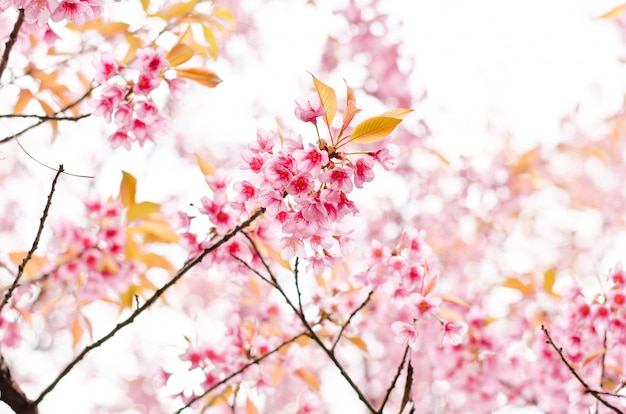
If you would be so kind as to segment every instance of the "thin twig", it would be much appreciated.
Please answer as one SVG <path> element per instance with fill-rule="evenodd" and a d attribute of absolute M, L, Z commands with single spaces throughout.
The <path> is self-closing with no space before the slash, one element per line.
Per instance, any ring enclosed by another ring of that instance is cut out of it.
<path fill-rule="evenodd" d="M 192 404 L 208 395 L 211 392 L 220 386 L 225 384 L 233 378 L 239 375 L 251 366 L 259 363 L 268 357 L 279 351 L 284 347 L 292 343 L 302 336 L 306 336 L 307 332 L 303 332 L 285 341 L 278 346 L 244 365 L 238 370 L 232 373 L 200 394 L 191 399 L 187 404 L 179 409 L 176 413 L 177 414 L 190 407 Z"/>
<path fill-rule="evenodd" d="M 369 410 L 372 414 L 378 412 L 372 404 L 346 371 L 343 366 L 337 358 L 332 350 L 328 348 L 314 330 L 312 326 L 289 298 L 278 282 L 276 282 L 275 286 L 278 291 L 285 300 L 287 304 L 298 317 L 309 333 L 310 336 L 324 352 L 333 363 L 350 386 L 354 390 L 358 397 Z M 248 236 L 247 236 L 254 250 L 266 269 L 272 280 L 276 281 L 276 279 L 267 263 L 261 254 L 253 240 Z"/>
<path fill-rule="evenodd" d="M 350 315 L 346 321 L 341 327 L 337 337 L 334 342 L 330 349 L 334 352 L 334 351 L 342 336 L 344 331 L 350 323 L 354 316 L 363 309 L 370 300 L 373 294 L 371 290 L 365 299 Z"/>
<path fill-rule="evenodd" d="M 589 386 L 582 378 L 575 369 L 569 362 L 565 357 L 562 351 L 562 348 L 558 347 L 553 341 L 546 327 L 542 324 L 541 329 L 547 337 L 546 343 L 550 344 L 557 352 L 563 362 L 568 368 L 572 375 L 577 379 L 584 389 L 601 403 L 607 407 L 611 409 L 617 413 L 623 414 L 624 412 L 611 404 L 603 398 L 602 399 L 601 393 L 589 387 Z"/>
<path fill-rule="evenodd" d="M 298 307 L 301 314 L 304 314 L 303 306 L 302 301 L 301 292 L 299 284 L 299 257 L 296 257 L 295 261 L 294 272 L 295 285 L 297 294 Z"/>
<path fill-rule="evenodd" d="M 398 367 L 395 375 L 391 383 L 386 392 L 380 407 L 377 412 L 382 414 L 384 408 L 389 399 L 392 392 L 395 387 L 396 383 L 400 376 L 410 350 L 410 348 L 407 344 L 401 362 Z"/>
<path fill-rule="evenodd" d="M 91 116 L 90 112 L 85 114 L 83 114 L 76 116 L 64 116 L 54 115 L 48 116 L 49 115 L 26 114 L 0 114 L 0 118 L 34 118 L 43 121 L 78 121 L 85 118 Z"/>
<path fill-rule="evenodd" d="M 172 279 L 160 288 L 127 318 L 118 324 L 99 340 L 84 348 L 57 376 L 41 393 L 35 401 L 35 404 L 39 404 L 47 394 L 51 392 L 62 379 L 92 350 L 97 348 L 109 340 L 118 332 L 125 327 L 133 323 L 134 320 L 156 302 L 168 289 L 179 281 L 187 272 L 204 259 L 209 254 L 224 244 L 247 227 L 263 213 L 266 209 L 260 208 L 253 215 L 230 232 L 226 234 L 218 241 L 209 247 L 204 249 L 199 255 L 185 263 L 177 272 Z"/>
<path fill-rule="evenodd" d="M 44 227 L 48 215 L 56 185 L 59 177 L 64 170 L 63 165 L 60 165 L 52 182 L 51 187 L 43 213 L 40 219 L 40 223 L 35 238 L 31 247 L 19 266 L 17 274 L 14 279 L 12 284 L 6 292 L 2 301 L 0 304 L 0 313 L 8 302 L 17 286 L 25 270 L 26 266 L 31 259 L 38 246 Z"/>
<path fill-rule="evenodd" d="M 15 43 L 16 43 L 19 32 L 24 21 L 25 13 L 23 7 L 18 10 L 18 16 L 16 22 L 12 31 L 5 45 L 5 49 L 0 62 L 0 80 L 3 73 L 7 66 L 10 54 Z"/>

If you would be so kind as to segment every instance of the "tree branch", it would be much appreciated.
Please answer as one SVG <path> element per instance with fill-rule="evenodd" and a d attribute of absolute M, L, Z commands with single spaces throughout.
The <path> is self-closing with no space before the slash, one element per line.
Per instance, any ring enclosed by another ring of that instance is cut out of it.
<path fill-rule="evenodd" d="M 350 323 L 354 316 L 363 309 L 370 300 L 373 294 L 373 291 L 370 291 L 368 295 L 365 299 L 350 315 L 345 323 L 341 327 L 337 337 L 330 349 L 333 353 L 334 351 L 342 336 L 342 335 L 346 328 Z"/>
<path fill-rule="evenodd" d="M 184 406 L 179 409 L 176 413 L 177 414 L 188 408 L 197 401 L 203 398 L 220 386 L 225 384 L 233 378 L 237 376 L 253 365 L 260 363 L 263 360 L 279 351 L 284 347 L 292 343 L 302 336 L 306 336 L 307 332 L 303 332 L 285 341 L 275 348 L 271 350 L 249 362 L 236 371 L 227 376 L 206 390 L 201 394 L 194 397 Z"/>
<path fill-rule="evenodd" d="M 44 399 L 46 395 L 52 391 L 56 386 L 89 352 L 99 347 L 110 339 L 118 332 L 125 327 L 133 323 L 136 318 L 156 302 L 168 289 L 179 281 L 187 272 L 204 259 L 209 254 L 224 244 L 247 227 L 262 214 L 266 210 L 260 207 L 253 215 L 230 232 L 224 235 L 221 239 L 211 246 L 203 250 L 199 255 L 185 263 L 177 272 L 172 279 L 160 288 L 128 317 L 124 320 L 116 325 L 112 330 L 97 341 L 86 347 L 73 359 L 41 393 L 34 402 L 38 404 Z"/>
<path fill-rule="evenodd" d="M 4 401 L 16 414 L 37 414 L 38 412 L 37 404 L 28 399 L 17 383 L 13 379 L 8 366 L 3 356 L 0 354 L 0 400 Z"/>
<path fill-rule="evenodd" d="M 572 375 L 577 379 L 584 389 L 601 403 L 615 412 L 620 414 L 624 414 L 624 412 L 611 404 L 602 397 L 602 393 L 598 391 L 591 389 L 565 357 L 562 351 L 562 348 L 558 347 L 553 341 L 546 327 L 542 324 L 541 329 L 545 334 L 547 339 L 546 342 L 554 348 L 563 362 L 568 368 Z"/>
<path fill-rule="evenodd" d="M 23 7 L 18 10 L 18 16 L 13 29 L 5 45 L 5 49 L 3 53 L 2 57 L 0 61 L 0 80 L 3 73 L 7 66 L 10 54 L 15 43 L 16 43 L 19 32 L 24 21 L 25 14 Z"/>
<path fill-rule="evenodd" d="M 407 344 L 401 362 L 399 365 L 395 375 L 391 383 L 386 392 L 380 407 L 377 413 L 382 414 L 384 408 L 390 397 L 391 393 L 395 387 L 396 383 L 400 376 L 410 350 L 410 348 Z"/>
<path fill-rule="evenodd" d="M 23 274 L 27 264 L 31 259 L 38 246 L 40 239 L 48 214 L 52 201 L 52 197 L 59 177 L 64 170 L 63 165 L 60 165 L 54 178 L 51 187 L 43 213 L 40 219 L 40 222 L 36 236 L 30 249 L 22 261 L 18 268 L 18 272 L 12 284 L 6 292 L 2 301 L 0 304 L 0 313 L 8 302 L 18 285 L 19 281 Z"/>

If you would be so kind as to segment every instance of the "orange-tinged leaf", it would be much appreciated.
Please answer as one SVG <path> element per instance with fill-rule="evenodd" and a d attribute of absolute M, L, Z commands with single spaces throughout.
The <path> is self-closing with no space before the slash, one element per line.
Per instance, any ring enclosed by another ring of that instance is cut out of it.
<path fill-rule="evenodd" d="M 301 347 L 305 347 L 310 345 L 314 343 L 313 339 L 310 337 L 306 335 L 301 335 L 294 341 Z"/>
<path fill-rule="evenodd" d="M 32 327 L 32 319 L 31 315 L 32 315 L 28 310 L 15 306 L 12 308 L 15 309 L 21 316 L 28 325 Z"/>
<path fill-rule="evenodd" d="M 233 29 L 235 28 L 235 23 L 236 21 L 234 16 L 226 7 L 222 6 L 219 6 L 215 8 L 211 14 L 211 17 L 225 20 L 226 21 L 230 24 Z"/>
<path fill-rule="evenodd" d="M 177 43 L 180 44 L 185 44 L 191 46 L 194 42 L 194 38 L 193 31 L 191 25 L 188 25 L 184 32 L 182 33 L 178 39 Z"/>
<path fill-rule="evenodd" d="M 202 172 L 205 176 L 212 176 L 216 173 L 216 168 L 210 163 L 202 158 L 198 153 L 194 153 L 195 156 L 199 167 Z"/>
<path fill-rule="evenodd" d="M 347 339 L 355 345 L 361 350 L 365 352 L 368 352 L 367 344 L 359 337 L 346 337 Z"/>
<path fill-rule="evenodd" d="M 520 279 L 516 278 L 508 278 L 501 286 L 506 287 L 520 291 L 523 295 L 530 295 L 534 292 L 534 287 L 532 283 L 527 284 L 523 283 Z"/>
<path fill-rule="evenodd" d="M 33 96 L 32 92 L 28 89 L 21 89 L 16 103 L 14 106 L 14 113 L 16 114 L 22 114 L 27 105 L 33 97 Z"/>
<path fill-rule="evenodd" d="M 285 376 L 286 372 L 282 363 L 281 364 L 280 362 L 275 364 L 274 370 L 272 374 L 271 380 L 273 385 L 277 385 L 282 381 Z"/>
<path fill-rule="evenodd" d="M 606 351 L 606 349 L 605 348 L 601 348 L 591 353 L 583 360 L 582 365 L 583 367 L 599 356 L 603 355 Z"/>
<path fill-rule="evenodd" d="M 32 255 L 26 266 L 24 270 L 24 275 L 28 278 L 34 277 L 41 273 L 42 268 L 46 265 L 48 261 L 45 257 L 41 257 L 36 255 Z M 9 254 L 9 258 L 15 265 L 20 266 L 27 254 L 27 252 L 14 252 Z"/>
<path fill-rule="evenodd" d="M 37 99 L 37 100 L 47 116 L 54 116 L 55 112 L 50 105 L 49 105 L 44 101 L 41 99 Z M 53 120 L 49 122 L 52 128 L 52 141 L 54 141 L 57 135 L 58 131 L 58 121 L 54 120 Z"/>
<path fill-rule="evenodd" d="M 133 204 L 128 208 L 127 213 L 127 219 L 130 221 L 138 220 L 146 218 L 152 214 L 158 212 L 160 208 L 159 204 L 151 202 L 142 202 Z"/>
<path fill-rule="evenodd" d="M 326 111 L 326 113 L 323 118 L 326 125 L 330 126 L 332 123 L 336 114 L 337 108 L 337 100 L 335 92 L 332 88 L 320 81 L 313 75 L 311 74 L 317 92 L 322 104 Z"/>
<path fill-rule="evenodd" d="M 351 133 L 351 142 L 362 143 L 370 143 L 382 140 L 390 135 L 401 121 L 401 119 L 392 117 L 376 116 L 368 119 L 358 124 Z"/>
<path fill-rule="evenodd" d="M 626 3 L 617 6 L 600 16 L 600 18 L 609 19 L 616 19 L 622 16 L 626 10 Z"/>
<path fill-rule="evenodd" d="M 438 294 L 437 296 L 441 298 L 443 300 L 447 302 L 458 304 L 465 307 L 470 307 L 470 305 L 466 302 L 459 298 L 453 295 L 443 294 Z"/>
<path fill-rule="evenodd" d="M 189 79 L 196 82 L 206 87 L 213 88 L 223 81 L 212 71 L 208 69 L 204 68 L 180 68 L 176 70 L 178 77 Z"/>
<path fill-rule="evenodd" d="M 141 0 L 141 2 L 143 10 L 147 12 L 148 8 L 150 4 L 150 0 Z"/>
<path fill-rule="evenodd" d="M 258 410 L 250 398 L 247 398 L 246 403 L 246 414 L 258 414 Z"/>
<path fill-rule="evenodd" d="M 136 55 L 136 51 L 144 45 L 141 39 L 135 36 L 131 32 L 126 32 L 125 37 L 128 44 L 129 48 L 126 54 L 123 58 L 120 63 L 123 65 L 127 65 L 134 59 Z"/>
<path fill-rule="evenodd" d="M 120 22 L 113 22 L 105 25 L 97 31 L 101 34 L 106 38 L 108 38 L 127 33 L 129 28 L 129 24 Z"/>
<path fill-rule="evenodd" d="M 171 66 L 174 67 L 178 66 L 186 62 L 194 56 L 194 51 L 192 47 L 186 44 L 181 43 L 177 44 L 167 53 L 166 58 L 170 63 Z"/>
<path fill-rule="evenodd" d="M 421 295 L 426 296 L 432 292 L 435 288 L 437 284 L 438 278 L 439 277 L 432 277 L 429 282 L 424 291 Z"/>
<path fill-rule="evenodd" d="M 186 3 L 174 3 L 174 5 L 161 14 L 157 14 L 156 16 L 161 17 L 166 20 L 170 20 L 170 19 L 184 16 L 191 12 L 199 0 L 192 0 Z"/>
<path fill-rule="evenodd" d="M 124 207 L 129 208 L 135 204 L 136 184 L 136 179 L 129 173 L 125 171 L 122 171 L 123 175 L 120 185 L 119 197 Z"/>
<path fill-rule="evenodd" d="M 555 282 L 556 278 L 556 269 L 554 268 L 550 268 L 544 272 L 544 280 L 543 287 L 546 292 L 550 295 L 556 298 L 557 298 L 561 297 L 559 295 L 553 291 L 553 286 Z"/>
<path fill-rule="evenodd" d="M 71 330 L 73 341 L 73 346 L 76 347 L 82 337 L 83 333 L 83 329 L 78 316 L 77 314 L 73 321 L 72 325 Z"/>
<path fill-rule="evenodd" d="M 172 272 L 176 269 L 174 267 L 164 256 L 154 253 L 145 253 L 141 259 L 142 262 L 149 268 L 153 268 L 155 267 L 167 270 L 167 271 Z"/>
<path fill-rule="evenodd" d="M 278 118 L 276 118 L 277 131 L 279 136 L 279 141 L 282 149 L 284 141 L 284 137 Z"/>
<path fill-rule="evenodd" d="M 313 388 L 316 390 L 319 390 L 319 382 L 317 378 L 314 373 L 304 368 L 300 368 L 294 371 L 294 373 Z"/>

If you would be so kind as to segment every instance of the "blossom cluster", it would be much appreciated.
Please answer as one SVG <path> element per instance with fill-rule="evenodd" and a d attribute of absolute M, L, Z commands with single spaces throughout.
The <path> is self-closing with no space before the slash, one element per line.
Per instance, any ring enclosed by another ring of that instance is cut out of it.
<path fill-rule="evenodd" d="M 154 141 L 157 134 L 163 130 L 166 120 L 150 94 L 160 86 L 163 80 L 169 86 L 170 94 L 175 95 L 180 89 L 184 81 L 178 78 L 168 79 L 164 77 L 164 71 L 170 66 L 163 49 L 147 47 L 137 51 L 137 58 L 132 66 L 126 67 L 119 64 L 110 53 L 105 53 L 93 62 L 97 70 L 95 81 L 103 85 L 99 97 L 90 101 L 91 106 L 95 108 L 93 115 L 104 117 L 107 122 L 113 122 L 118 129 L 108 138 L 113 148 L 122 146 L 129 151 L 135 142 L 142 146 L 148 141 Z"/>

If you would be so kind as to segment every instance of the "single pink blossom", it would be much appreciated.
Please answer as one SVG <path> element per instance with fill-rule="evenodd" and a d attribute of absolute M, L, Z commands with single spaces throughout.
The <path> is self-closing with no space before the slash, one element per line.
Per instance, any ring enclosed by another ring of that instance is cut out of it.
<path fill-rule="evenodd" d="M 443 343 L 446 344 L 446 343 L 455 346 L 461 344 L 463 340 L 463 336 L 467 331 L 468 328 L 466 323 L 461 322 L 446 322 L 443 326 Z"/>
<path fill-rule="evenodd" d="M 305 122 L 310 122 L 316 125 L 316 118 L 322 116 L 326 115 L 326 109 L 322 105 L 320 98 L 316 95 L 309 99 L 310 100 L 305 100 L 301 98 L 296 99 L 295 102 L 297 106 L 294 112 L 296 117 L 301 120 Z"/>
<path fill-rule="evenodd" d="M 418 351 L 419 347 L 419 339 L 417 331 L 414 325 L 399 321 L 396 321 L 391 324 L 391 330 L 395 333 L 396 337 L 395 339 L 397 343 L 401 343 L 407 345 L 414 351 Z"/>

